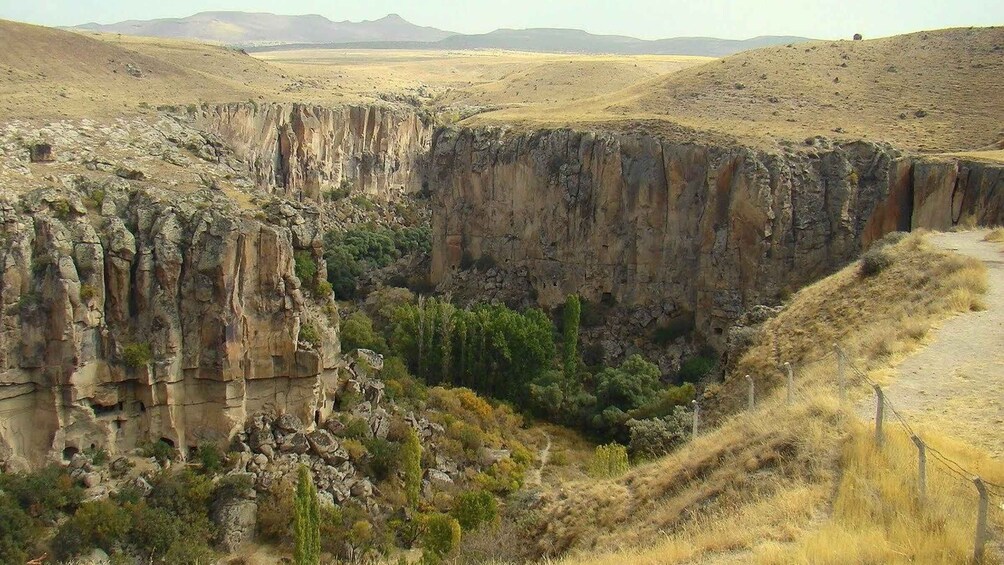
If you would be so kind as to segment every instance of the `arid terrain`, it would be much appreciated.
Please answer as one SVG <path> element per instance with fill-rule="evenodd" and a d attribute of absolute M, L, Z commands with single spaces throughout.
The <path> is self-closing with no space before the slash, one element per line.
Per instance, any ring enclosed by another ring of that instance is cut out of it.
<path fill-rule="evenodd" d="M 797 42 L 719 57 L 299 46 L 259 51 L 273 20 L 220 29 L 212 14 L 187 21 L 194 33 L 235 34 L 257 49 L 84 30 L 69 31 L 0 20 L 0 520 L 0 562 L 120 563 L 300 562 L 515 563 L 957 563 L 972 560 L 977 502 L 972 474 L 989 485 L 986 563 L 1004 560 L 1004 465 L 1001 459 L 1001 229 L 1004 219 L 1004 27 L 931 30 L 879 39 Z M 873 382 L 887 390 L 886 435 L 878 447 L 872 430 Z M 931 447 L 926 492 L 919 491 L 913 432 Z M 345 23 L 314 21 L 311 42 Z M 136 26 L 169 34 L 171 20 Z"/>

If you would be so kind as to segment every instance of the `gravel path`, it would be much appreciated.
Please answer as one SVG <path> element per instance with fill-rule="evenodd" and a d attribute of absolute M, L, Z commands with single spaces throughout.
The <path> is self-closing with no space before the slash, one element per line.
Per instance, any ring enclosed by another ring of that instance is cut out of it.
<path fill-rule="evenodd" d="M 985 449 L 995 458 L 1004 458 L 1004 245 L 982 241 L 987 231 L 930 234 L 930 241 L 945 249 L 980 259 L 987 265 L 990 287 L 985 299 L 986 311 L 962 314 L 949 319 L 933 332 L 929 345 L 909 357 L 900 364 L 892 381 L 885 389 L 892 403 L 912 422 L 927 426 Z"/>

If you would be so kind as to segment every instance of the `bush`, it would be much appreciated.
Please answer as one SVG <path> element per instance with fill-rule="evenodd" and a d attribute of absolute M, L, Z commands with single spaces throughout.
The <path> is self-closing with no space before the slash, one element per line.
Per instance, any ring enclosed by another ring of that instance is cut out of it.
<path fill-rule="evenodd" d="M 458 521 L 463 531 L 473 531 L 483 524 L 493 523 L 498 517 L 498 503 L 492 494 L 483 490 L 463 492 L 455 499 L 452 514 Z"/>
<path fill-rule="evenodd" d="M 84 302 L 88 302 L 96 296 L 97 292 L 96 288 L 92 285 L 85 283 L 80 285 L 79 296 L 80 300 Z"/>
<path fill-rule="evenodd" d="M 222 471 L 224 467 L 223 463 L 224 457 L 222 452 L 219 447 L 211 443 L 204 443 L 198 447 L 197 456 L 202 468 L 203 472 L 209 475 L 214 475 Z"/>
<path fill-rule="evenodd" d="M 141 504 L 134 508 L 132 521 L 133 525 L 132 530 L 129 535 L 129 540 L 143 555 L 163 556 L 179 538 L 182 530 L 182 526 L 178 518 L 163 508 L 153 508 L 145 504 Z"/>
<path fill-rule="evenodd" d="M 302 250 L 294 253 L 294 259 L 295 265 L 294 270 L 297 277 L 306 288 L 313 288 L 317 272 L 317 265 L 310 251 Z"/>
<path fill-rule="evenodd" d="M 657 328 L 653 334 L 653 342 L 658 345 L 667 345 L 673 342 L 680 337 L 684 337 L 690 335 L 696 327 L 694 314 L 687 312 L 669 321 L 666 325 Z"/>
<path fill-rule="evenodd" d="M 35 472 L 24 474 L 14 474 L 0 473 L 0 496 L 10 496 L 32 517 L 48 522 L 53 522 L 60 512 L 73 512 L 81 501 L 83 492 L 62 468 L 54 464 Z"/>
<path fill-rule="evenodd" d="M 383 481 L 396 474 L 400 464 L 400 445 L 378 437 L 375 437 L 367 439 L 364 443 L 366 450 L 370 455 L 367 466 L 370 475 L 379 481 Z"/>
<path fill-rule="evenodd" d="M 293 486 L 285 480 L 269 491 L 260 504 L 257 515 L 257 533 L 262 540 L 272 543 L 281 544 L 291 541 L 293 517 Z"/>
<path fill-rule="evenodd" d="M 389 350 L 386 341 L 374 329 L 372 321 L 365 313 L 358 311 L 348 316 L 342 323 L 340 337 L 343 352 L 348 352 L 358 349 L 368 349 L 380 353 L 385 353 Z"/>
<path fill-rule="evenodd" d="M 871 249 L 861 257 L 859 271 L 860 276 L 867 278 L 877 275 L 893 264 L 893 257 L 882 247 L 876 247 Z"/>
<path fill-rule="evenodd" d="M 298 340 L 309 343 L 318 349 L 322 344 L 321 336 L 313 324 L 307 322 L 303 322 L 300 327 Z"/>
<path fill-rule="evenodd" d="M 132 343 L 126 345 L 123 349 L 122 357 L 125 364 L 129 367 L 134 369 L 147 366 L 152 362 L 153 357 L 150 345 L 149 343 Z"/>
<path fill-rule="evenodd" d="M 77 510 L 72 518 L 60 528 L 60 532 L 66 532 L 65 537 L 77 537 L 79 541 L 79 547 L 85 550 L 99 548 L 107 552 L 111 552 L 114 546 L 125 539 L 131 525 L 131 519 L 128 513 L 113 502 L 107 499 L 82 504 Z M 54 542 L 54 549 L 58 549 L 62 545 Z M 57 532 L 57 539 L 61 536 Z"/>
<path fill-rule="evenodd" d="M 436 513 L 427 516 L 424 521 L 423 545 L 426 552 L 438 558 L 448 557 L 459 545 L 461 536 L 461 528 L 459 522 L 454 518 L 446 514 Z"/>
<path fill-rule="evenodd" d="M 639 420 L 633 419 L 628 421 L 627 425 L 630 430 L 630 450 L 633 456 L 640 459 L 653 459 L 665 455 L 687 440 L 691 432 L 692 418 L 692 412 L 681 406 L 676 406 L 672 414 L 659 418 L 652 418 Z"/>
<path fill-rule="evenodd" d="M 0 491 L 0 524 L 4 525 L 0 529 L 0 563 L 23 563 L 27 561 L 27 552 L 31 543 L 37 536 L 33 522 L 13 497 Z"/>
<path fill-rule="evenodd" d="M 693 383 L 699 381 L 711 373 L 716 364 L 716 360 L 710 357 L 702 356 L 696 356 L 688 359 L 682 363 L 678 375 L 680 381 L 686 383 Z"/>
<path fill-rule="evenodd" d="M 595 451 L 593 459 L 590 464 L 589 469 L 589 474 L 595 478 L 614 478 L 621 475 L 629 469 L 627 449 L 623 446 L 616 443 L 611 444 L 598 446 Z"/>
<path fill-rule="evenodd" d="M 680 406 L 686 406 L 695 398 L 696 392 L 694 385 L 688 382 L 680 386 L 671 386 L 663 390 L 652 401 L 629 413 L 632 418 L 642 420 L 640 419 L 657 418 L 673 414 L 676 408 Z"/>
<path fill-rule="evenodd" d="M 144 447 L 143 452 L 145 457 L 153 457 L 162 464 L 170 460 L 173 460 L 176 454 L 174 447 L 162 440 L 157 441 Z"/>

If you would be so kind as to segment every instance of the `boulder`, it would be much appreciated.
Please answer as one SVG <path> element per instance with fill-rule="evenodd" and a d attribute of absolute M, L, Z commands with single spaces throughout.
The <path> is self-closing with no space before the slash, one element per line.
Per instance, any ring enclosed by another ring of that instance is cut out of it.
<path fill-rule="evenodd" d="M 238 550 L 244 545 L 253 540 L 257 521 L 257 511 L 258 507 L 253 488 L 245 492 L 228 493 L 215 502 L 211 510 L 211 519 L 217 530 L 217 535 L 215 540 L 217 548 L 224 553 L 232 553 Z"/>
<path fill-rule="evenodd" d="M 312 451 L 321 458 L 327 458 L 331 452 L 339 449 L 339 444 L 332 434 L 326 430 L 322 429 L 316 429 L 305 436 Z"/>
<path fill-rule="evenodd" d="M 282 415 L 276 420 L 275 425 L 276 429 L 286 433 L 299 432 L 303 430 L 303 423 L 299 418 L 292 414 L 287 413 Z"/>
<path fill-rule="evenodd" d="M 284 436 L 279 445 L 279 450 L 284 453 L 306 454 L 310 449 L 310 444 L 305 433 L 298 431 L 285 436 Z"/>

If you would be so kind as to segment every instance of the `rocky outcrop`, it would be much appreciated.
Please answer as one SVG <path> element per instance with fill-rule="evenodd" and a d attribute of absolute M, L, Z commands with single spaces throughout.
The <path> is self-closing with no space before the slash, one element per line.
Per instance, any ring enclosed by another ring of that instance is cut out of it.
<path fill-rule="evenodd" d="M 260 185 L 291 198 L 318 200 L 325 192 L 350 183 L 355 190 L 385 200 L 398 191 L 415 192 L 420 190 L 425 157 L 431 142 L 433 127 L 430 119 L 411 110 L 380 106 L 350 106 L 327 108 L 297 104 L 268 104 L 238 103 L 218 106 L 204 106 L 199 117 L 200 126 L 220 134 L 246 162 Z"/>
<path fill-rule="evenodd" d="M 243 428 L 247 414 L 269 407 L 310 422 L 327 416 L 339 361 L 336 312 L 332 304 L 327 315 L 308 300 L 294 271 L 294 250 L 314 251 L 323 278 L 319 230 L 311 229 L 309 209 L 279 204 L 253 215 L 216 190 L 162 197 L 120 180 L 98 186 L 78 179 L 62 190 L 42 189 L 0 204 L 0 301 L 0 460 L 10 465 L 37 464 L 47 458 L 65 458 L 90 447 L 121 453 L 142 443 L 164 439 L 184 452 L 202 442 L 225 442 Z M 317 347 L 300 340 L 300 328 L 309 322 L 324 338 Z"/>
<path fill-rule="evenodd" d="M 430 160 L 429 184 L 433 199 L 432 281 L 448 285 L 457 271 L 486 260 L 504 269 L 524 271 L 542 306 L 558 305 L 568 293 L 578 293 L 592 301 L 634 306 L 657 306 L 661 325 L 693 318 L 694 327 L 712 342 L 723 346 L 728 325 L 747 308 L 822 277 L 856 256 L 869 242 L 887 232 L 922 227 L 947 228 L 969 214 L 984 224 L 1004 221 L 1004 188 L 1000 167 L 970 163 L 915 161 L 886 146 L 864 142 L 835 145 L 816 138 L 811 146 L 773 154 L 739 146 L 719 147 L 665 142 L 649 136 L 588 133 L 566 130 L 512 133 L 496 129 L 444 129 L 436 132 Z"/>

